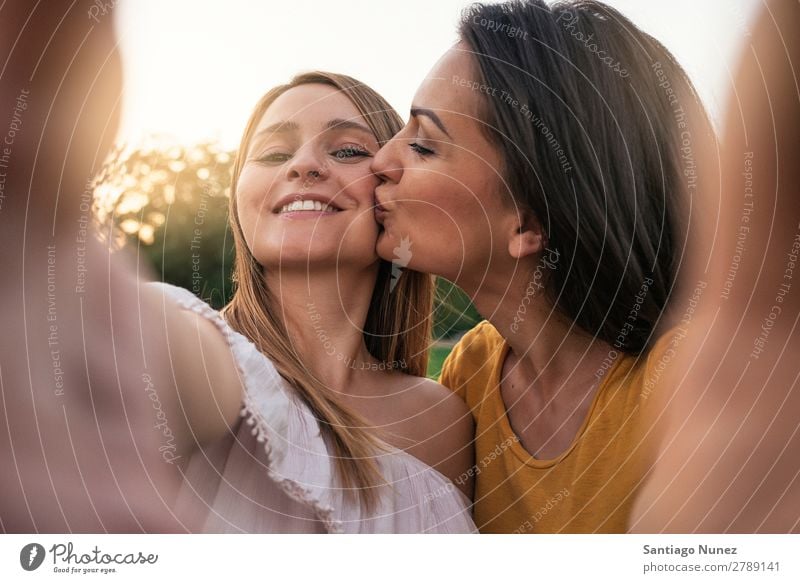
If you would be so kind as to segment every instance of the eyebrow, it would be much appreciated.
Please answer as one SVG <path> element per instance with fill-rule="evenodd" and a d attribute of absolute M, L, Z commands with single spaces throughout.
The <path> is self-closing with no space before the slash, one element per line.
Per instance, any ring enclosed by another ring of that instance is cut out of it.
<path fill-rule="evenodd" d="M 282 134 L 299 131 L 300 127 L 298 123 L 291 121 L 282 121 L 270 125 L 256 133 L 251 140 L 251 144 L 256 144 L 263 136 L 267 135 Z M 354 121 L 339 118 L 335 118 L 328 121 L 324 126 L 324 132 L 351 129 L 367 133 L 374 138 L 374 134 L 371 129 L 364 125 Z"/>
<path fill-rule="evenodd" d="M 328 131 L 353 129 L 364 132 L 374 136 L 373 130 L 362 124 L 351 120 L 336 118 L 329 121 L 325 124 L 325 130 Z"/>
<path fill-rule="evenodd" d="M 265 134 L 282 133 L 286 133 L 299 130 L 299 126 L 296 122 L 290 121 L 282 121 L 271 125 L 259 131 L 254 138 Z"/>
<path fill-rule="evenodd" d="M 412 117 L 424 116 L 429 118 L 442 132 L 452 139 L 452 137 L 449 133 L 445 127 L 443 123 L 436 113 L 429 109 L 422 108 L 412 107 L 410 113 Z"/>

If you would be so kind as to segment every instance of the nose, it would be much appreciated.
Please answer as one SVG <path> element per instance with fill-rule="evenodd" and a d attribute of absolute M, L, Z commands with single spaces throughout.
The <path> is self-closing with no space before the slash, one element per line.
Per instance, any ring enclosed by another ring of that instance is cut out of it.
<path fill-rule="evenodd" d="M 373 158 L 371 165 L 371 169 L 376 176 L 382 181 L 387 182 L 398 183 L 402 177 L 403 171 L 403 167 L 398 153 L 399 139 L 397 135 L 382 147 Z"/>
<path fill-rule="evenodd" d="M 316 154 L 311 146 L 298 149 L 292 157 L 287 167 L 287 176 L 289 180 L 301 180 L 305 184 L 311 184 L 327 178 L 327 167 L 320 156 Z"/>

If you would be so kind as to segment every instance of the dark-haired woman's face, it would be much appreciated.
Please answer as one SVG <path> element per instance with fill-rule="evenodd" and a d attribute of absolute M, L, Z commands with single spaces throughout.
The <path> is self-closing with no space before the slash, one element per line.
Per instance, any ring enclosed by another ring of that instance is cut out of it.
<path fill-rule="evenodd" d="M 409 121 L 402 131 L 381 149 L 373 161 L 372 169 L 385 180 L 376 190 L 376 219 L 384 226 L 377 247 L 380 257 L 419 271 L 437 274 L 470 287 L 480 279 L 490 265 L 509 260 L 509 238 L 517 228 L 517 214 L 501 178 L 500 154 L 481 130 L 479 112 L 482 98 L 501 98 L 490 94 L 492 89 L 473 85 L 478 76 L 470 54 L 457 48 L 447 52 L 434 67 L 415 94 Z"/>

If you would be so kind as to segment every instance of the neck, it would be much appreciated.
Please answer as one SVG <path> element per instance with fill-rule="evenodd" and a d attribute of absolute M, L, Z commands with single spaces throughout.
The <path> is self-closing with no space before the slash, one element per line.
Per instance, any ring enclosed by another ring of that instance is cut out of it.
<path fill-rule="evenodd" d="M 538 263 L 517 270 L 509 284 L 508 271 L 491 274 L 470 294 L 477 309 L 503 336 L 510 348 L 510 355 L 517 373 L 541 390 L 558 395 L 562 386 L 574 382 L 588 390 L 593 386 L 586 379 L 594 379 L 600 363 L 612 353 L 612 347 L 586 333 L 554 307 L 545 293 L 544 280 L 547 268 Z"/>
<path fill-rule="evenodd" d="M 346 270 L 340 265 L 335 269 L 326 269 L 284 268 L 278 271 L 268 271 L 266 282 L 271 294 L 275 299 L 290 340 L 313 374 L 332 389 L 344 393 L 356 392 L 358 383 L 354 382 L 364 371 L 380 363 L 367 350 L 363 333 L 377 276 L 377 264 L 361 270 Z"/>

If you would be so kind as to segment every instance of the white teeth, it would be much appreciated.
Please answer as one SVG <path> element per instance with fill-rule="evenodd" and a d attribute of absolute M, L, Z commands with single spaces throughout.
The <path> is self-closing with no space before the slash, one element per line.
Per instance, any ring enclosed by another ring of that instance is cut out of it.
<path fill-rule="evenodd" d="M 319 201 L 309 200 L 298 200 L 283 206 L 279 209 L 279 213 L 303 211 L 315 211 L 336 212 L 337 208 Z"/>

